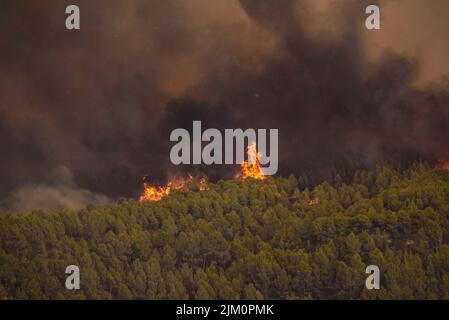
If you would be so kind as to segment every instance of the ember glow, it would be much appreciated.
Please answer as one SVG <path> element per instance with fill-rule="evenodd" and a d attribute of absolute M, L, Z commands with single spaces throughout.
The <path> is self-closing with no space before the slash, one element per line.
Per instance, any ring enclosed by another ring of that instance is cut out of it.
<path fill-rule="evenodd" d="M 263 155 L 257 151 L 257 147 L 256 143 L 252 143 L 247 150 L 248 157 L 248 161 L 244 161 L 241 165 L 241 175 L 242 179 L 247 179 L 249 178 L 261 180 L 266 179 L 262 171 L 260 164 L 260 157 Z"/>

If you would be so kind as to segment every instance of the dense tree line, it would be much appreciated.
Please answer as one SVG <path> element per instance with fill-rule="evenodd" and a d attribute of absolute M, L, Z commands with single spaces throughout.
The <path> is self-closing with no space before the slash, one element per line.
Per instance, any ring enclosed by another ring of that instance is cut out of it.
<path fill-rule="evenodd" d="M 311 187 L 306 176 L 257 180 L 231 180 L 210 184 L 208 190 L 199 192 L 193 181 L 187 188 L 174 192 L 159 202 L 138 203 L 132 200 L 121 201 L 111 206 L 89 207 L 79 212 L 62 211 L 54 212 L 35 211 L 27 214 L 10 213 L 0 217 L 0 298 L 8 299 L 288 299 L 449 299 L 449 171 L 417 164 L 408 169 L 400 170 L 387 166 L 378 166 L 369 171 L 358 171 L 347 181 L 337 174 L 329 181 Z M 65 290 L 65 267 L 72 264 L 79 265 L 81 272 L 81 291 Z M 365 290 L 365 267 L 372 264 L 378 265 L 381 272 L 381 290 Z"/>

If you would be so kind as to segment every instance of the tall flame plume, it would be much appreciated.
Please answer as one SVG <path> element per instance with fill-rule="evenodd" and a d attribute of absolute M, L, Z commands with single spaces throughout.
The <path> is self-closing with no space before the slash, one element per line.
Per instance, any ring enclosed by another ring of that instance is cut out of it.
<path fill-rule="evenodd" d="M 260 159 L 262 155 L 261 153 L 257 151 L 257 144 L 254 142 L 248 146 L 247 153 L 248 157 L 248 161 L 244 161 L 241 165 L 241 175 L 242 179 L 247 179 L 249 178 L 261 180 L 265 179 L 265 176 L 260 165 Z"/>

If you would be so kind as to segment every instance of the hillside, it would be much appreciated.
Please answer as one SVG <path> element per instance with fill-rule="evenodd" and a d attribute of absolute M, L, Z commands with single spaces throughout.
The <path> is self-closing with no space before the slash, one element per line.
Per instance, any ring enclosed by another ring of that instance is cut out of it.
<path fill-rule="evenodd" d="M 263 180 L 232 180 L 209 184 L 207 190 L 200 191 L 194 182 L 157 202 L 140 203 L 133 200 L 125 200 L 111 206 L 89 207 L 79 212 L 48 212 L 37 211 L 27 214 L 7 214 L 0 217 L 0 297 L 7 299 L 130 299 L 345 299 L 424 299 L 449 298 L 449 171 L 419 164 L 401 172 L 388 166 L 378 166 L 371 171 L 358 171 L 347 185 L 338 175 L 331 181 L 311 187 L 306 177 L 270 178 Z M 65 289 L 65 267 L 72 264 L 79 265 L 81 272 L 81 290 L 74 292 Z M 378 265 L 381 271 L 381 289 L 368 291 L 364 288 L 366 276 L 365 267 L 371 264 Z"/>

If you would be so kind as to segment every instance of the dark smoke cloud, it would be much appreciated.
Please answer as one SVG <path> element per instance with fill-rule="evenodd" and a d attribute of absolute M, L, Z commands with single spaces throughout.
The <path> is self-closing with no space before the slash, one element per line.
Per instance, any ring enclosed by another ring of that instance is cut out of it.
<path fill-rule="evenodd" d="M 180 171 L 194 173 L 202 170 L 215 179 L 229 176 L 234 168 L 177 168 L 169 164 L 169 132 L 176 127 L 191 128 L 191 120 L 202 120 L 205 127 L 280 128 L 280 174 L 309 172 L 323 175 L 332 167 L 349 162 L 364 166 L 392 159 L 409 160 L 416 157 L 434 161 L 449 156 L 449 138 L 448 83 L 440 80 L 449 75 L 447 61 L 442 61 L 449 53 L 445 40 L 449 31 L 447 2 L 438 0 L 426 1 L 426 11 L 422 9 L 423 1 L 378 1 L 382 8 L 383 29 L 377 33 L 364 30 L 364 8 L 373 2 L 344 0 L 258 1 L 199 0 L 179 1 L 110 0 L 76 1 L 81 9 L 81 31 L 71 32 L 64 29 L 65 7 L 73 2 L 25 0 L 2 2 L 0 6 L 0 147 L 2 158 L 0 162 L 0 198 L 6 208 L 17 208 L 9 199 L 27 199 L 26 194 L 41 195 L 26 186 L 43 186 L 62 198 L 78 197 L 69 192 L 64 193 L 50 172 L 62 165 L 73 173 L 72 189 L 105 195 L 109 198 L 136 197 L 140 190 L 140 178 L 146 174 L 161 182 Z M 93 200 L 85 194 L 77 204 Z M 407 31 L 409 36 L 405 39 L 398 29 Z M 420 11 L 425 11 L 422 20 L 415 13 Z M 434 41 L 426 42 L 431 32 Z M 45 207 L 51 208 L 52 199 Z"/>
<path fill-rule="evenodd" d="M 220 70 L 190 92 L 193 97 L 206 97 L 234 107 L 246 127 L 275 127 L 280 129 L 280 159 L 281 169 L 284 174 L 327 168 L 344 163 L 371 165 L 379 161 L 397 158 L 402 161 L 412 156 L 433 159 L 447 155 L 449 115 L 447 86 L 422 90 L 413 85 L 419 74 L 419 62 L 415 59 L 399 55 L 391 51 L 384 52 L 378 63 L 373 65 L 368 63 L 364 54 L 362 38 L 367 34 L 359 25 L 363 25 L 363 21 L 354 18 L 357 12 L 362 12 L 366 5 L 361 2 L 347 2 L 339 8 L 344 8 L 339 26 L 342 35 L 338 41 L 324 41 L 309 37 L 308 31 L 304 31 L 296 14 L 292 16 L 294 1 L 278 1 L 255 2 L 242 0 L 243 5 L 251 16 L 263 27 L 276 31 L 279 41 L 275 51 L 261 73 L 254 75 L 243 71 L 238 67 Z M 307 11 L 302 14 L 307 17 Z"/>

